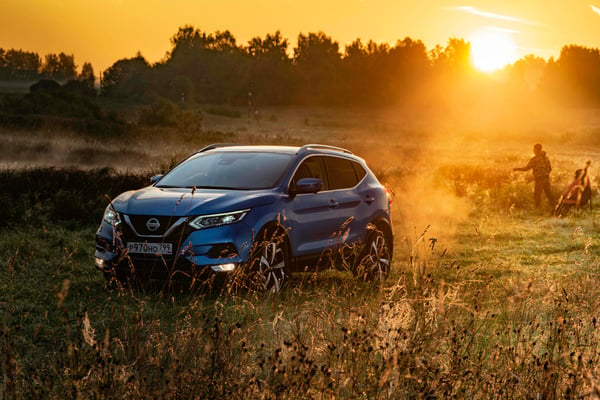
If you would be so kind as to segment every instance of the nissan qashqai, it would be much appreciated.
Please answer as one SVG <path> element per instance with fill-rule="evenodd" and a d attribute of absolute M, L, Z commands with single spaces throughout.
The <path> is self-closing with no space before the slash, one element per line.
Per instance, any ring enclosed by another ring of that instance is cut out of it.
<path fill-rule="evenodd" d="M 335 267 L 351 269 L 356 275 L 366 279 L 383 280 L 389 275 L 393 249 L 393 237 L 390 211 L 391 198 L 364 161 L 347 150 L 325 145 L 306 145 L 301 147 L 222 145 L 218 144 L 206 147 L 182 161 L 165 174 L 152 177 L 150 186 L 120 194 L 107 206 L 96 234 L 95 266 L 108 278 L 115 277 L 122 281 L 133 279 L 171 279 L 184 278 L 207 282 L 218 277 L 256 284 L 260 289 L 278 292 L 287 282 L 290 272 Z"/>

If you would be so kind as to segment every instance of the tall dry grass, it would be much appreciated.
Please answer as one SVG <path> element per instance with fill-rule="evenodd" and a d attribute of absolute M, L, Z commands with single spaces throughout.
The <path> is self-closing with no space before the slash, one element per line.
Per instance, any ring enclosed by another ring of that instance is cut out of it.
<path fill-rule="evenodd" d="M 69 189 L 60 173 L 42 174 L 22 187 L 32 201 L 25 206 L 4 192 L 5 210 L 20 210 L 2 230 L 0 242 L 0 398 L 389 398 L 593 398 L 599 396 L 598 267 L 599 243 L 595 209 L 557 219 L 533 208 L 528 174 L 513 174 L 510 168 L 526 163 L 533 142 L 543 142 L 554 165 L 552 185 L 557 194 L 567 183 L 573 168 L 590 157 L 597 166 L 598 154 L 588 146 L 587 135 L 595 126 L 591 119 L 578 131 L 576 122 L 534 127 L 462 127 L 455 121 L 433 121 L 416 115 L 410 124 L 392 112 L 346 114 L 325 110 L 273 111 L 278 117 L 253 121 L 207 115 L 202 123 L 215 132 L 232 132 L 227 141 L 288 144 L 316 142 L 345 146 L 364 157 L 394 194 L 395 260 L 390 278 L 383 286 L 373 286 L 341 272 L 295 274 L 287 290 L 277 295 L 249 292 L 220 296 L 172 285 L 132 289 L 115 284 L 103 286 L 103 278 L 91 267 L 95 222 L 48 217 L 74 208 L 67 203 Z M 203 141 L 200 137 L 177 142 L 167 135 L 168 130 L 147 131 L 152 146 L 130 139 L 152 160 L 161 144 L 171 143 L 174 154 Z M 42 188 L 50 192 L 60 186 L 64 193 L 43 204 Z M 119 143 L 102 143 L 109 151 L 118 150 Z M 129 175 L 118 168 L 115 174 L 125 181 Z"/>

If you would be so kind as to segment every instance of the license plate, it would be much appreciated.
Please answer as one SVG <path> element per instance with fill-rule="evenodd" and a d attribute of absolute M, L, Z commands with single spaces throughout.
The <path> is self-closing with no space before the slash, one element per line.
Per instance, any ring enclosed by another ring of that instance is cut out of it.
<path fill-rule="evenodd" d="M 157 243 L 135 242 L 129 242 L 127 246 L 130 253 L 145 254 L 155 254 L 172 255 L 172 243 Z"/>

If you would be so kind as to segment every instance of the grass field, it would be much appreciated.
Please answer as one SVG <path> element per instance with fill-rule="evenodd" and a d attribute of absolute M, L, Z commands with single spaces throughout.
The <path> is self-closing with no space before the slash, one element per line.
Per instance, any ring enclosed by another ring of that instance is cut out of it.
<path fill-rule="evenodd" d="M 111 167 L 126 174 L 151 175 L 195 149 L 213 142 L 296 144 L 316 142 L 346 147 L 366 159 L 378 176 L 394 193 L 395 258 L 390 279 L 381 287 L 373 287 L 344 272 L 294 275 L 290 286 L 281 294 L 244 293 L 228 296 L 188 290 L 180 285 L 152 286 L 137 290 L 107 284 L 92 266 L 95 224 L 57 220 L 36 214 L 45 207 L 41 198 L 23 222 L 7 225 L 0 233 L 0 398 L 365 398 L 595 398 L 600 396 L 599 230 L 596 208 L 561 218 L 550 217 L 550 208 L 538 212 L 532 206 L 530 173 L 512 173 L 512 167 L 526 165 L 535 142 L 543 143 L 553 164 L 552 185 L 557 196 L 571 180 L 574 169 L 592 160 L 591 176 L 597 203 L 600 117 L 598 110 L 518 110 L 502 115 L 470 114 L 457 110 L 396 110 L 264 109 L 257 116 L 241 109 L 234 113 L 204 113 L 202 128 L 195 132 L 148 128 L 126 137 L 108 140 L 66 132 L 0 132 L 2 167 L 14 170 L 35 166 Z"/>

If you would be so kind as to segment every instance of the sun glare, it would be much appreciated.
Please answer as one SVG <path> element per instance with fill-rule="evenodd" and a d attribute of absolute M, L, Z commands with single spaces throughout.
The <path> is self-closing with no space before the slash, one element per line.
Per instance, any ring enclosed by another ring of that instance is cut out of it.
<path fill-rule="evenodd" d="M 474 34 L 471 40 L 471 61 L 474 67 L 484 72 L 493 72 L 517 60 L 517 55 L 516 46 L 511 37 L 509 32 L 498 30 L 487 30 L 478 32 Z"/>

